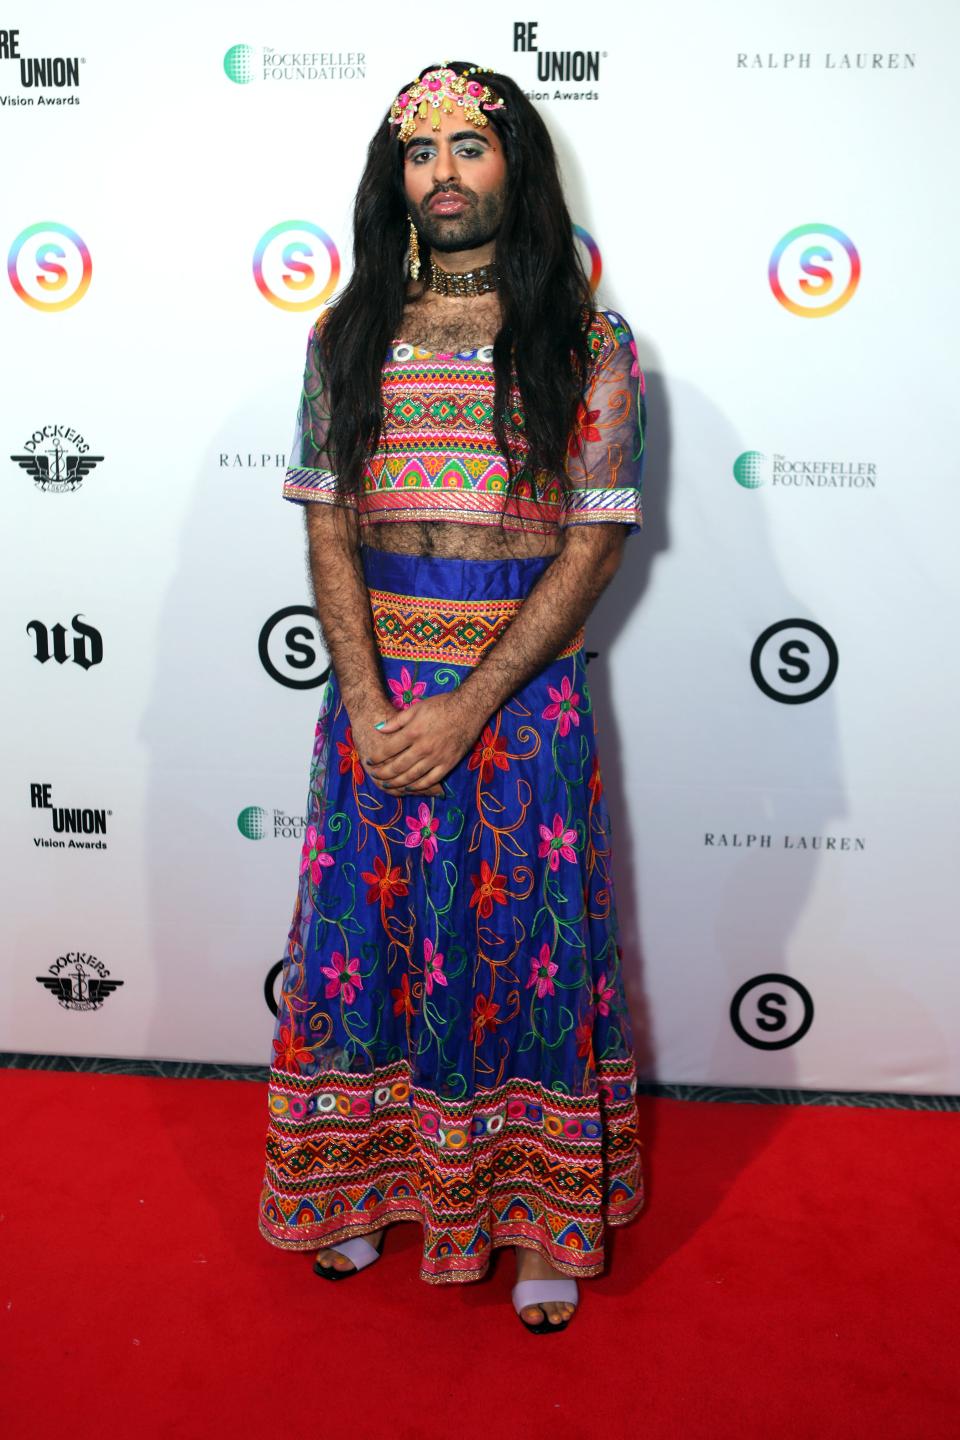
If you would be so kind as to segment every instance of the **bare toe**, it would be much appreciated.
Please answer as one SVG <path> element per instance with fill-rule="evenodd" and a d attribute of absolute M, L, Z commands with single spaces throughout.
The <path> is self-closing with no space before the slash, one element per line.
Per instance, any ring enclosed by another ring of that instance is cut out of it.
<path fill-rule="evenodd" d="M 325 1249 L 317 1253 L 317 1259 L 323 1269 L 335 1269 L 339 1271 L 351 1270 L 355 1269 L 353 1263 L 346 1257 L 331 1249 Z"/>

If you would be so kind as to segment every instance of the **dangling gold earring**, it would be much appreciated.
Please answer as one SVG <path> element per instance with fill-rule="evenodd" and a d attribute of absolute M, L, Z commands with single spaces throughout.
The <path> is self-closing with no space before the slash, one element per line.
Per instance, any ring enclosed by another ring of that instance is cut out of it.
<path fill-rule="evenodd" d="M 420 257 L 417 231 L 411 217 L 407 214 L 410 225 L 410 231 L 408 255 L 409 271 L 412 280 L 418 280 L 420 271 Z"/>

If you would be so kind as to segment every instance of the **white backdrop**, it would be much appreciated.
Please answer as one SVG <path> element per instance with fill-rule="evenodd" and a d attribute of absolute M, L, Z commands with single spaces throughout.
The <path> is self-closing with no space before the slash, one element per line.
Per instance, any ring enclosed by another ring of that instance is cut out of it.
<path fill-rule="evenodd" d="M 500 0 L 417 27 L 393 3 L 276 12 L 262 4 L 169 2 L 130 24 L 124 6 L 52 0 L 0 37 L 1 231 L 9 272 L 1 297 L 4 676 L 2 1050 L 267 1063 L 272 1047 L 271 997 L 295 897 L 302 816 L 323 656 L 310 617 L 281 611 L 310 605 L 300 511 L 279 498 L 308 329 L 332 275 L 326 235 L 349 273 L 351 202 L 369 137 L 397 88 L 428 61 L 465 57 L 506 70 L 537 98 L 562 157 L 572 215 L 598 246 L 601 297 L 631 320 L 649 381 L 646 524 L 586 632 L 613 820 L 617 894 L 642 1072 L 659 1081 L 957 1093 L 960 1088 L 960 967 L 956 966 L 956 546 L 960 501 L 950 433 L 960 306 L 943 253 L 958 219 L 943 137 L 957 133 L 958 10 L 946 0 L 910 4 L 684 0 L 591 10 L 559 0 L 526 18 Z M 584 82 L 537 79 L 552 57 Z M 72 812 L 91 833 L 62 832 Z"/>

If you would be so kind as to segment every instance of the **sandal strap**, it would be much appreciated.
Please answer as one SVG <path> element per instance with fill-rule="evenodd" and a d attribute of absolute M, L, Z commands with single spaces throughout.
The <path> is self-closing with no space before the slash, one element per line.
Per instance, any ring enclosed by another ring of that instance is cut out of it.
<path fill-rule="evenodd" d="M 362 1237 L 357 1237 L 326 1247 L 350 1260 L 358 1271 L 373 1263 L 380 1258 L 379 1250 Z"/>
<path fill-rule="evenodd" d="M 545 1279 L 516 1282 L 511 1293 L 515 1310 L 518 1314 L 527 1307 L 553 1301 L 566 1302 L 576 1305 L 579 1297 L 577 1283 L 574 1279 Z"/>

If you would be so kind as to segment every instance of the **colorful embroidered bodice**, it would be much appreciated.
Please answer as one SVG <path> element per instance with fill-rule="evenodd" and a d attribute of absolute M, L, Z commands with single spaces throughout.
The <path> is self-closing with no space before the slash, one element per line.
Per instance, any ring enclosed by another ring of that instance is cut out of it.
<path fill-rule="evenodd" d="M 377 451 L 367 458 L 359 497 L 341 497 L 324 448 L 329 421 L 318 325 L 310 333 L 300 406 L 283 489 L 285 499 L 345 504 L 358 511 L 360 524 L 428 520 L 470 524 L 500 524 L 509 471 L 493 432 L 494 373 L 491 346 L 461 350 L 454 354 L 428 350 L 397 340 L 389 347 L 382 372 L 382 426 Z M 640 492 L 644 458 L 645 388 L 630 327 L 616 312 L 597 310 L 589 336 L 593 362 L 568 450 L 567 473 L 572 488 L 565 498 L 563 484 L 552 475 L 524 476 L 503 517 L 503 529 L 548 533 L 563 525 L 601 521 L 626 523 L 632 532 L 642 525 Z M 513 420 L 517 459 L 523 460 L 522 411 L 515 393 Z"/>

